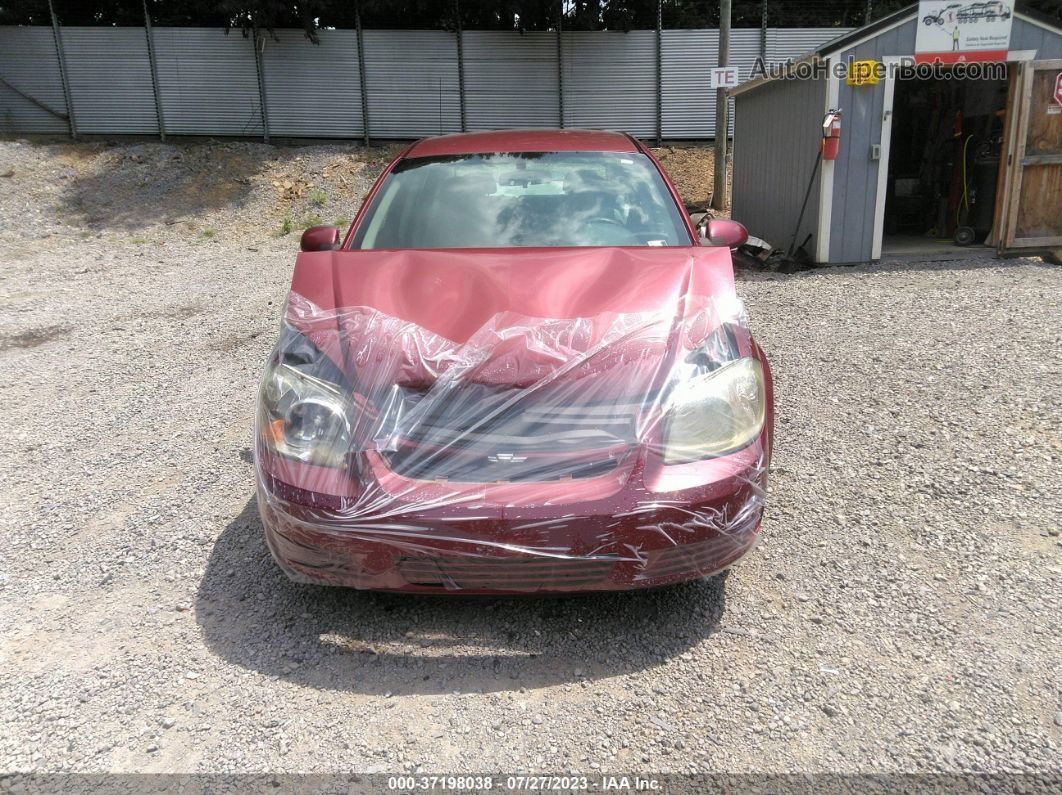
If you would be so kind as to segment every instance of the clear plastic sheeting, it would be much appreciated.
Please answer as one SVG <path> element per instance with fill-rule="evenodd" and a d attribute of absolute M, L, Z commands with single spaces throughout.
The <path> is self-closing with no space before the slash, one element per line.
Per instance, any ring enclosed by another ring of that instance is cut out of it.
<path fill-rule="evenodd" d="M 612 249 L 554 252 L 328 252 L 301 254 L 280 337 L 263 377 L 255 428 L 259 505 L 271 551 L 287 574 L 298 581 L 390 590 L 505 593 L 615 589 L 661 585 L 714 573 L 739 559 L 755 542 L 762 514 L 770 449 L 771 389 L 769 369 L 751 337 L 733 286 L 728 250 L 682 248 L 664 252 Z"/>

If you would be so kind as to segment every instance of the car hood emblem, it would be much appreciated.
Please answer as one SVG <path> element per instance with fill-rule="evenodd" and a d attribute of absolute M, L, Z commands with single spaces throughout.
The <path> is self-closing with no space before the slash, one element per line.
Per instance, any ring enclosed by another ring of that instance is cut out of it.
<path fill-rule="evenodd" d="M 525 462 L 528 458 L 525 456 L 521 456 L 510 453 L 494 453 L 487 456 L 488 460 L 493 463 L 518 463 Z"/>

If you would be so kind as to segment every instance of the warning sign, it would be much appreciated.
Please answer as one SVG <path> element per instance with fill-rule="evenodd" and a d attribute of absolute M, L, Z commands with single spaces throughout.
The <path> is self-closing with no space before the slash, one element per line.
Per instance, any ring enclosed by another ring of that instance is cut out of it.
<path fill-rule="evenodd" d="M 919 3 L 915 52 L 916 62 L 936 62 L 951 63 L 1005 60 L 1009 49 L 1013 12 L 1013 0 L 988 0 L 984 2 L 948 2 L 944 0 L 923 0 Z"/>

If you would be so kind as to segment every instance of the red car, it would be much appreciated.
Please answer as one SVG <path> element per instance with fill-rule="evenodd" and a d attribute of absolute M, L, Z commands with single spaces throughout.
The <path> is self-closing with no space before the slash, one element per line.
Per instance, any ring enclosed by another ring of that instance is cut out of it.
<path fill-rule="evenodd" d="M 510 593 L 615 590 L 665 585 L 716 573 L 741 558 L 757 540 L 764 502 L 773 420 L 771 376 L 765 357 L 748 332 L 735 290 L 730 248 L 748 237 L 739 224 L 721 219 L 695 229 L 675 189 L 647 149 L 632 137 L 614 132 L 527 130 L 452 135 L 422 140 L 407 147 L 381 175 L 341 244 L 335 227 L 315 227 L 304 232 L 280 335 L 263 380 L 255 423 L 258 502 L 268 543 L 281 568 L 296 581 L 406 592 Z"/>

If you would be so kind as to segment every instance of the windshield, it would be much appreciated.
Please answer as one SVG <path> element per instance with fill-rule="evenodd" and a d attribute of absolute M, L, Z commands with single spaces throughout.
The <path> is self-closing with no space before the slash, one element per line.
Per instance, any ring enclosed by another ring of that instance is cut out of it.
<path fill-rule="evenodd" d="M 604 152 L 555 152 L 468 155 L 410 158 L 399 163 L 378 192 L 352 240 L 354 249 L 409 248 L 478 248 L 569 246 L 689 246 L 691 241 L 679 209 L 655 165 L 644 154 Z"/>

